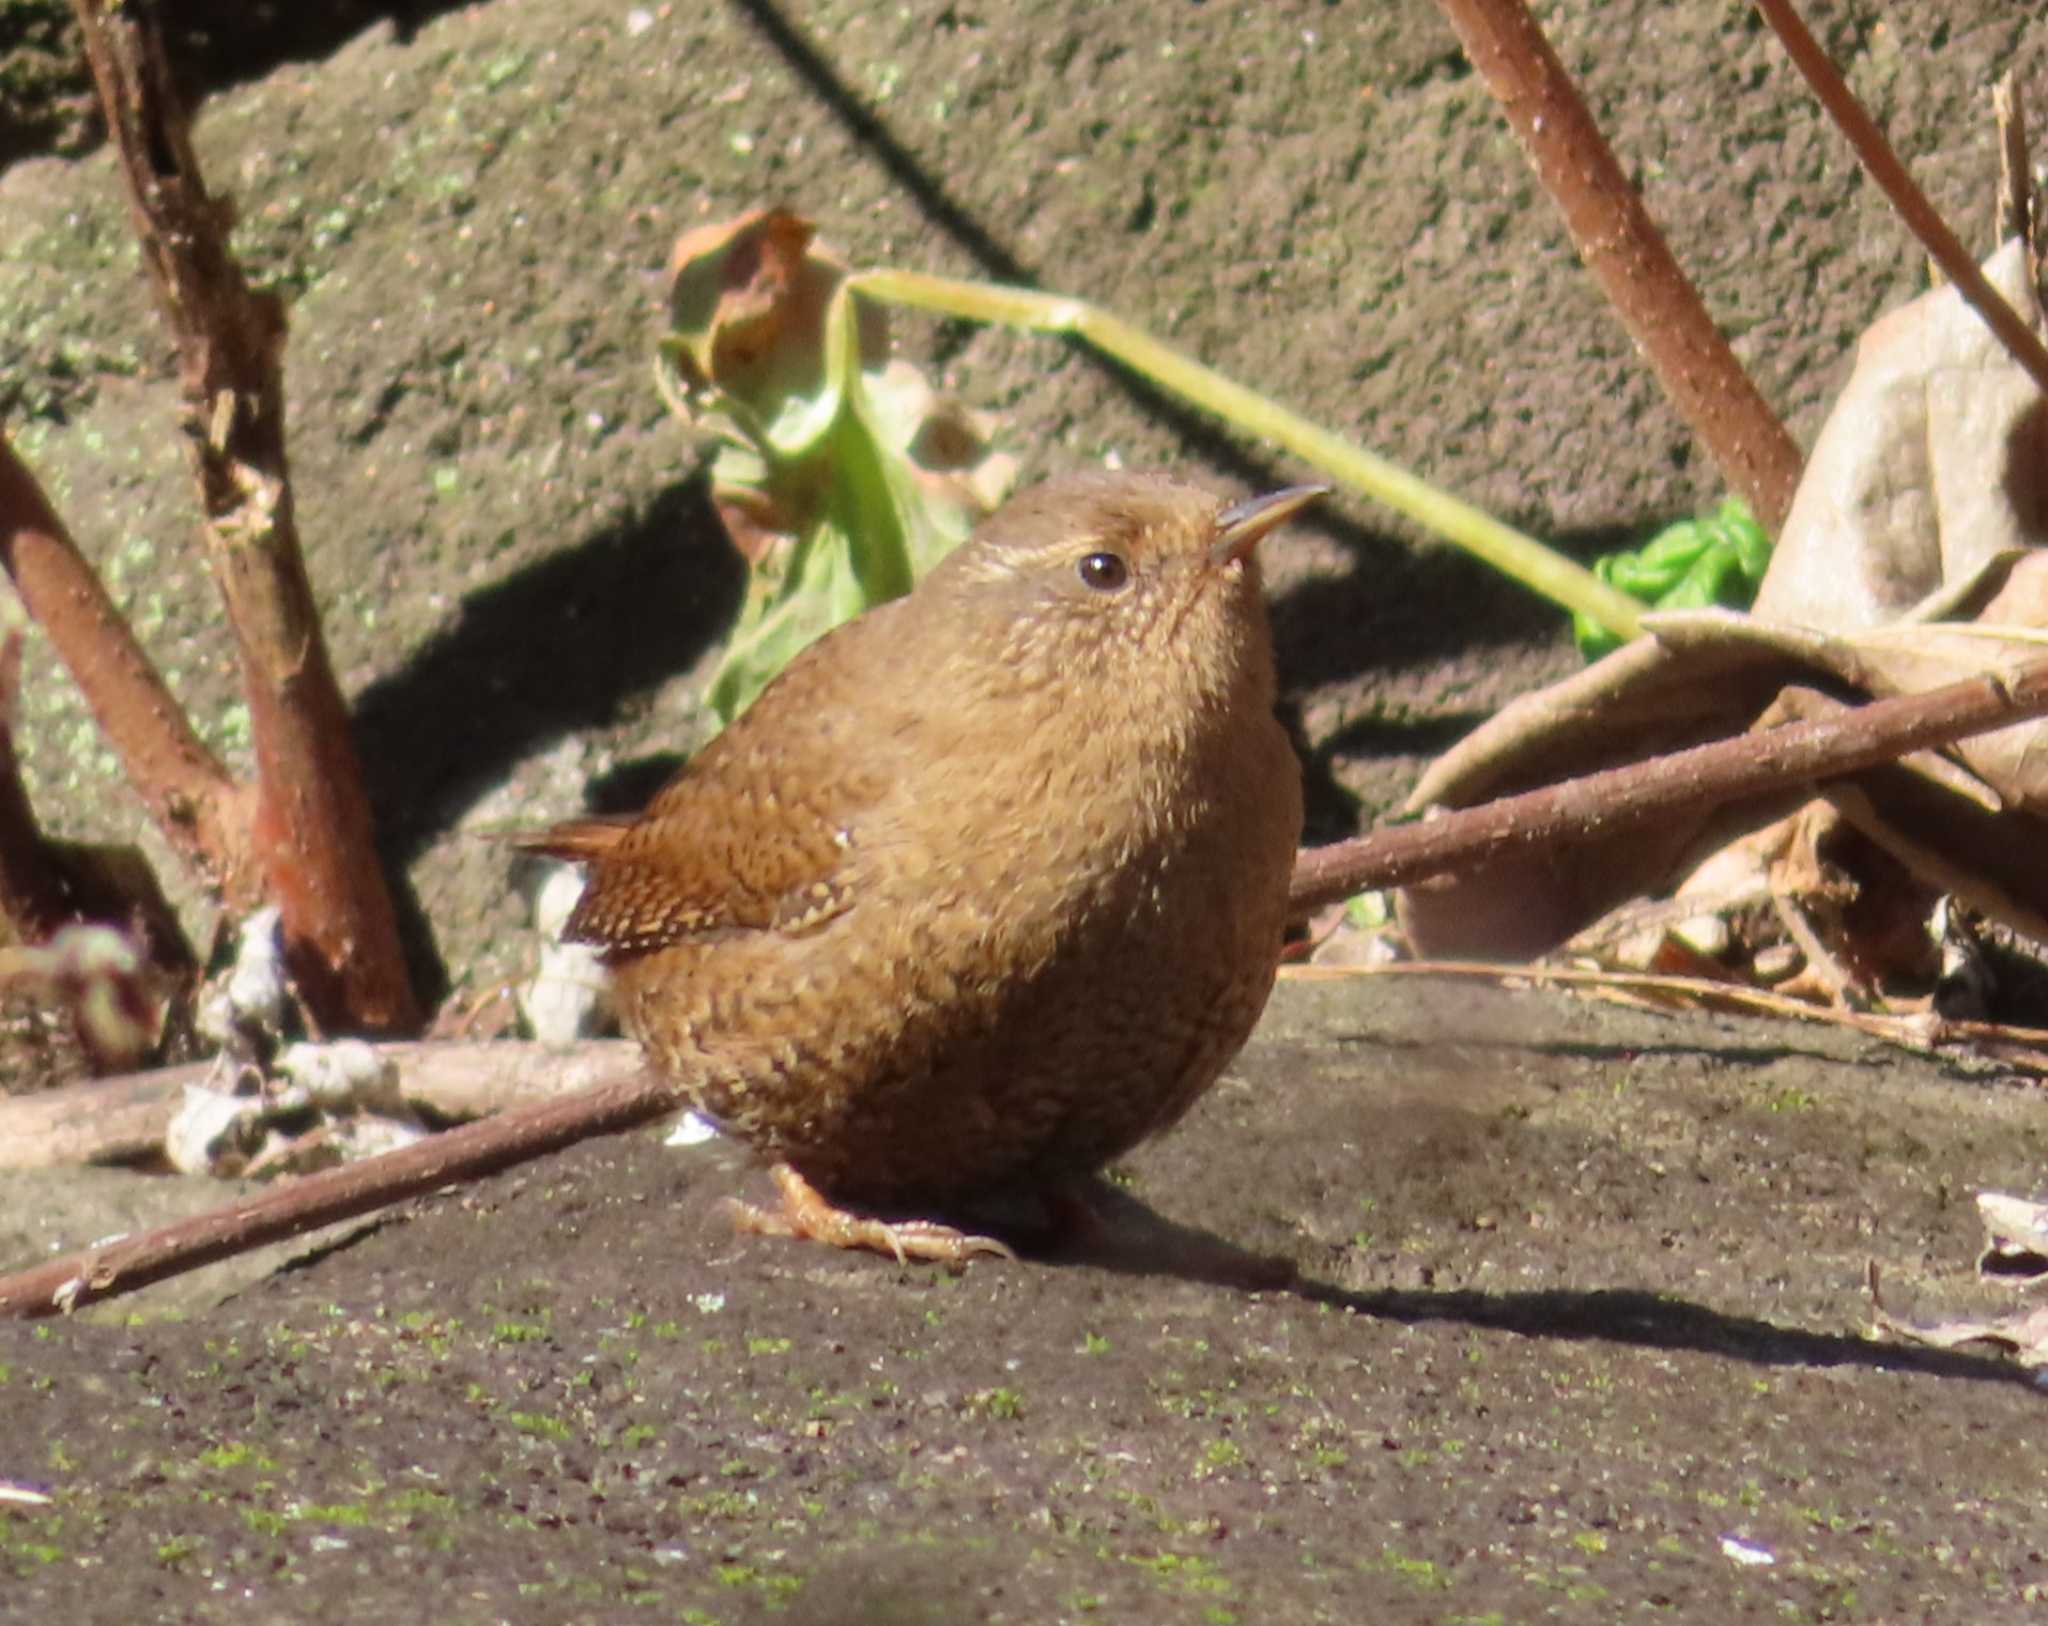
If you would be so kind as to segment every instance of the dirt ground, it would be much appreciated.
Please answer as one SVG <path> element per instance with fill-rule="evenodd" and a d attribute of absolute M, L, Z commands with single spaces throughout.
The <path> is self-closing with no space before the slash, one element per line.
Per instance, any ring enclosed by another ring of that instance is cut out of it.
<path fill-rule="evenodd" d="M 727 1235 L 711 1208 L 752 1178 L 730 1160 L 615 1139 L 434 1202 L 232 1296 L 159 1302 L 142 1321 L 0 1329 L 0 1476 L 51 1492 L 49 1508 L 0 1513 L 0 1617 L 86 1621 L 276 1619 L 749 1619 L 1605 1620 L 1649 1609 L 1675 1619 L 1983 1620 L 2046 1608 L 2031 1388 L 2000 1363 L 1868 1344 L 1862 1271 L 1874 1256 L 1903 1295 L 1960 1296 L 1977 1186 L 2033 1187 L 2042 1118 L 2032 1092 L 1796 1028 L 1622 1015 L 1556 998 L 1388 982 L 1289 987 L 1232 1078 L 1183 1131 L 1134 1158 L 1108 1260 L 917 1272 Z M 483 998 L 532 953 L 516 877 L 483 831 L 630 795 L 699 735 L 695 693 L 739 585 L 705 508 L 698 454 L 665 417 L 648 380 L 663 261 L 678 230 L 773 200 L 807 211 L 848 257 L 1083 293 L 1545 538 L 1587 555 L 1715 500 L 1720 488 L 1579 270 L 1500 121 L 1428 3 L 982 7 L 499 1 L 387 22 L 213 96 L 198 131 L 210 178 L 237 198 L 247 261 L 293 297 L 288 373 L 300 515 L 424 988 L 437 1000 Z M 1810 439 L 1859 329 L 1922 285 L 1922 263 L 1743 6 L 1565 0 L 1543 16 L 1711 307 L 1797 433 Z M 233 756 L 245 738 L 171 423 L 173 391 L 108 156 L 22 161 L 0 176 L 0 412 L 211 738 Z M 1340 500 L 1274 551 L 1275 628 L 1319 840 L 1395 806 L 1422 764 L 1508 697 L 1569 668 L 1556 613 L 1358 501 Z M 1816 25 L 1939 203 L 1972 233 L 1991 215 L 1988 84 L 2008 66 L 2038 93 L 2048 5 L 1962 0 L 1940 7 L 1816 5 Z M 904 347 L 1006 423 L 1028 479 L 1116 456 L 1263 487 L 1301 477 L 1065 345 L 903 318 Z M 153 842 L 69 685 L 34 651 L 19 725 L 40 812 L 62 835 Z M 6 1179 L 0 1232 L 50 1246 L 48 1187 Z M 1265 1291 L 1190 1231 L 1297 1264 L 1299 1287 Z M 70 1242 L 130 1224 L 81 1206 Z"/>
<path fill-rule="evenodd" d="M 715 1206 L 765 1182 L 723 1149 L 666 1150 L 652 1133 L 593 1143 L 515 1175 L 433 1199 L 222 1304 L 53 1324 L 0 1326 L 0 1476 L 51 1492 L 50 1507 L 0 1515 L 9 1620 L 815 1621 L 820 1622 L 1744 1620 L 1971 1621 L 2032 1618 L 2048 1598 L 2034 1432 L 2045 1401 L 2009 1364 L 1868 1342 L 1863 1278 L 1874 1258 L 1905 1305 L 1964 1303 L 1976 1230 L 1966 1187 L 2031 1188 L 2048 1148 L 2038 1094 L 1804 1026 L 1654 1016 L 1492 988 L 1385 980 L 1283 985 L 1261 1034 L 1188 1125 L 1140 1153 L 1105 1199 L 1110 1234 L 1097 1258 L 920 1270 L 732 1232 Z M 1300 1268 L 1292 1288 L 1245 1286 L 1274 1255 Z"/>

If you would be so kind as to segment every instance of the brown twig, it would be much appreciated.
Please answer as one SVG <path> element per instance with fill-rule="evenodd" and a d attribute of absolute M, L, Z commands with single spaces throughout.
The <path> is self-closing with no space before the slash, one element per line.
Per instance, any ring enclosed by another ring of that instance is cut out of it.
<path fill-rule="evenodd" d="M 197 736 L 88 562 L 80 554 L 28 469 L 0 435 L 0 559 L 21 599 L 77 683 L 97 724 L 173 849 L 239 908 L 255 903 L 262 892 L 250 845 L 251 801 Z"/>
<path fill-rule="evenodd" d="M 323 1027 L 387 1031 L 416 1028 L 420 1017 L 408 982 L 389 893 L 379 866 L 361 773 L 302 560 L 288 475 L 280 361 L 286 326 L 281 302 L 249 288 L 228 246 L 229 208 L 205 190 L 151 8 L 74 0 L 86 51 L 128 182 L 144 259 L 181 356 L 186 435 L 201 498 L 210 558 L 237 648 L 256 764 L 254 843 L 268 896 L 280 907 L 287 959 L 310 1010 Z"/>
<path fill-rule="evenodd" d="M 1756 8 L 1772 26 L 1791 59 L 1856 152 L 1856 156 L 1939 267 L 2041 389 L 2048 393 L 2048 347 L 1984 276 L 1976 262 L 1909 175 L 1884 136 L 1788 0 L 1755 0 Z"/>
<path fill-rule="evenodd" d="M 1872 702 L 1836 717 L 1793 724 L 1697 747 L 1304 852 L 1297 859 L 1289 901 L 1297 917 L 1366 889 L 1407 884 L 1437 874 L 1476 867 L 1511 853 L 1607 834 L 1634 824 L 1819 783 L 1890 761 L 1913 751 L 2048 713 L 2048 659 L 2001 674 L 1986 673 L 1931 691 Z"/>
<path fill-rule="evenodd" d="M 1549 964 L 1504 965 L 1487 962 L 1428 960 L 1365 965 L 1283 964 L 1278 975 L 1287 981 L 1324 982 L 1367 977 L 1455 978 L 1507 984 L 1549 985 L 1656 997 L 1657 1008 L 1719 1010 L 1778 1017 L 1851 1029 L 1917 1054 L 1937 1055 L 1946 1047 L 1967 1047 L 1973 1055 L 1993 1057 L 2038 1076 L 2048 1075 L 2048 1030 L 1940 1017 L 1926 1011 L 1894 1014 L 1823 1005 L 1775 990 L 1724 979 Z"/>
<path fill-rule="evenodd" d="M 1438 0 L 1469 58 L 1499 104 L 1539 179 L 1560 210 L 1573 242 L 1675 405 L 1768 532 L 1775 534 L 1788 511 L 1804 463 L 1801 451 L 1734 356 L 1608 147 L 1569 77 L 1522 0 Z"/>
<path fill-rule="evenodd" d="M 2008 70 L 1993 86 L 1994 117 L 2000 152 L 2000 180 L 1994 227 L 1995 239 L 2001 243 L 2017 235 L 2028 247 L 2030 272 L 2038 279 L 2036 256 L 2035 185 L 2029 153 L 2029 142 L 2023 95 L 2017 78 Z"/>
<path fill-rule="evenodd" d="M 646 1072 L 635 1072 L 566 1097 L 513 1110 L 372 1158 L 299 1179 L 244 1201 L 0 1278 L 0 1316 L 43 1316 L 67 1311 L 317 1227 L 357 1216 L 448 1184 L 473 1179 L 598 1135 L 624 1131 L 659 1117 L 681 1105 L 673 1088 Z"/>
<path fill-rule="evenodd" d="M 17 940 L 31 944 L 43 942 L 75 917 L 60 863 L 39 829 L 20 770 L 14 742 L 14 723 L 17 718 L 22 646 L 22 612 L 11 603 L 0 608 L 0 698 L 0 909 Z"/>

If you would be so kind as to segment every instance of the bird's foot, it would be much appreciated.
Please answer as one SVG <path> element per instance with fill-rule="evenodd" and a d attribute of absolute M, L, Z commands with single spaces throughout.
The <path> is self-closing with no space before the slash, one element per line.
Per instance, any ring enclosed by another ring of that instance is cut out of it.
<path fill-rule="evenodd" d="M 1014 1250 L 995 1238 L 971 1234 L 935 1221 L 917 1220 L 886 1221 L 837 1208 L 789 1164 L 778 1164 L 770 1171 L 783 1199 L 779 1213 L 733 1199 L 726 1204 L 737 1229 L 750 1233 L 815 1240 L 842 1248 L 863 1248 L 892 1256 L 901 1264 L 913 1259 L 959 1264 L 980 1253 L 1014 1259 Z"/>

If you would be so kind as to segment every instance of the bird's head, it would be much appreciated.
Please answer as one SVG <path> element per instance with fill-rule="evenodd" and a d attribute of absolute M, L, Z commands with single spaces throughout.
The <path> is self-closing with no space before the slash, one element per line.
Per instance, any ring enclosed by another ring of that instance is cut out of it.
<path fill-rule="evenodd" d="M 921 612 L 941 617 L 967 637 L 992 690 L 1041 687 L 1114 694 L 1119 705 L 1229 704 L 1247 679 L 1271 691 L 1271 649 L 1254 545 L 1326 489 L 1303 485 L 1245 501 L 1231 501 L 1199 486 L 1155 473 L 1089 474 L 1047 482 L 1014 498 L 939 566 L 918 590 Z"/>

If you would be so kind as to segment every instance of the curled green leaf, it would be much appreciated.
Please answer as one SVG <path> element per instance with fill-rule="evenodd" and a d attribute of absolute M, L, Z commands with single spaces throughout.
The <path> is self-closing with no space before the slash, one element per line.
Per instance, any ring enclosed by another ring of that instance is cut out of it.
<path fill-rule="evenodd" d="M 1688 609 L 1709 607 L 1747 608 L 1754 598 L 1771 557 L 1771 543 L 1742 499 L 1729 496 L 1714 513 L 1671 525 L 1639 550 L 1618 552 L 1598 559 L 1593 568 L 1597 577 L 1653 609 Z M 1589 662 L 1611 652 L 1622 641 L 1584 614 L 1574 614 L 1574 638 Z"/>
<path fill-rule="evenodd" d="M 841 262 L 815 245 L 808 221 L 772 209 L 684 235 L 671 259 L 671 331 L 657 348 L 656 375 L 660 391 L 679 417 L 722 442 L 711 465 L 714 503 L 751 572 L 746 600 L 706 699 L 721 722 L 731 721 L 799 650 L 838 623 L 905 591 L 1001 501 L 1014 475 L 1015 461 L 992 450 L 988 422 L 936 393 L 909 363 L 889 359 L 886 320 L 874 302 L 857 298 Z"/>

